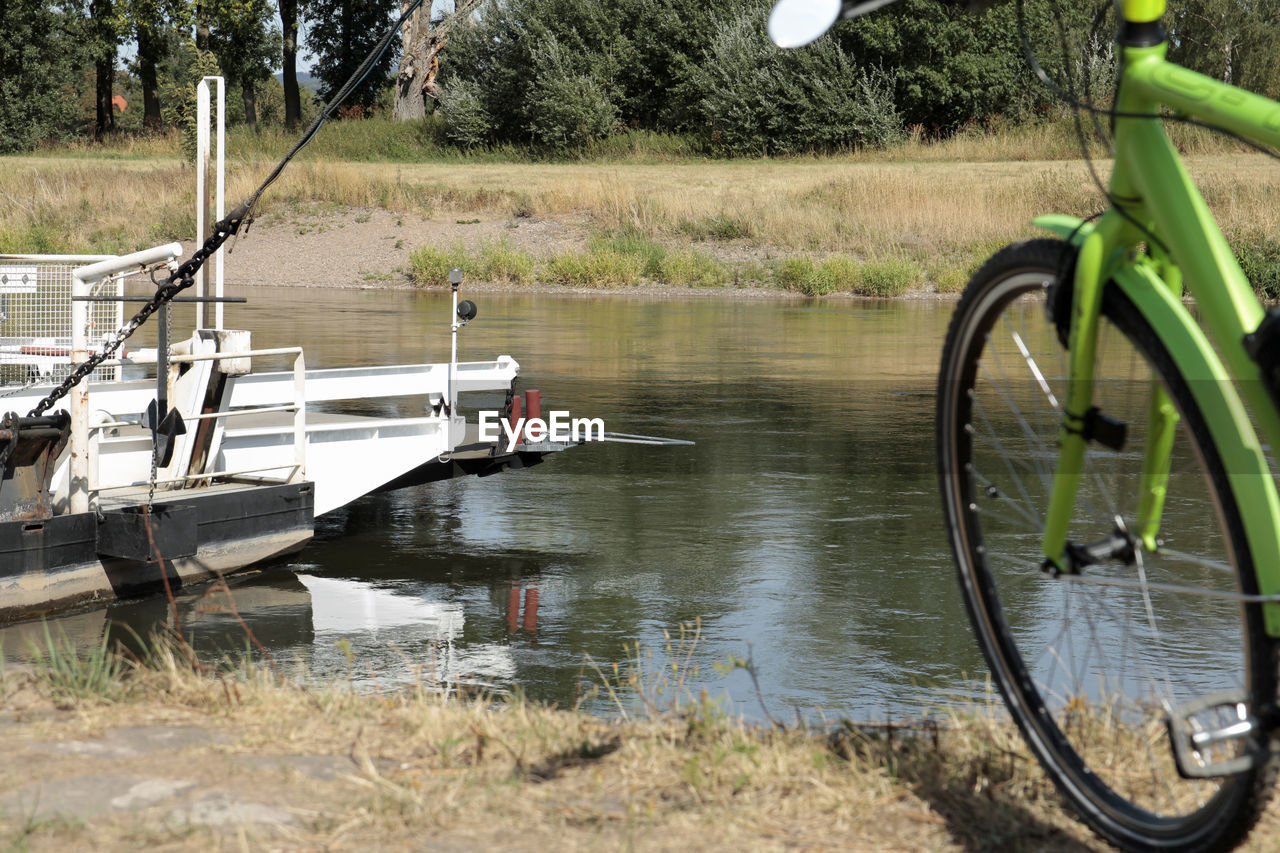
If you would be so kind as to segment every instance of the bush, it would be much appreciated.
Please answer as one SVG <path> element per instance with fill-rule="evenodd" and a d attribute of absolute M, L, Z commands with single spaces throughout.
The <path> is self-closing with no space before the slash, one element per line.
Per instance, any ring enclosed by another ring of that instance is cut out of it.
<path fill-rule="evenodd" d="M 588 251 L 610 251 L 637 258 L 641 264 L 640 271 L 643 276 L 656 279 L 661 277 L 663 264 L 667 251 L 661 244 L 636 232 L 625 230 L 609 236 L 598 235 L 592 238 L 588 245 Z"/>
<path fill-rule="evenodd" d="M 790 257 L 782 260 L 775 269 L 775 282 L 785 289 L 799 292 L 812 296 L 824 295 L 832 291 L 832 283 L 829 278 L 822 276 L 812 260 L 806 257 Z"/>
<path fill-rule="evenodd" d="M 969 281 L 970 275 L 963 267 L 952 264 L 934 266 L 929 275 L 934 282 L 937 293 L 957 293 L 963 290 Z"/>
<path fill-rule="evenodd" d="M 1268 300 L 1280 300 L 1280 240 L 1262 232 L 1255 232 L 1231 241 L 1240 265 L 1253 288 L 1260 298 Z"/>
<path fill-rule="evenodd" d="M 558 41 L 553 38 L 534 52 L 536 83 L 526 106 L 527 128 L 537 142 L 556 150 L 581 149 L 609 135 L 618 121 L 619 113 L 604 87 L 591 74 L 578 71 Z"/>
<path fill-rule="evenodd" d="M 728 283 L 730 276 L 729 271 L 717 260 L 695 250 L 686 250 L 666 254 L 662 259 L 657 277 L 666 285 L 688 287 L 723 287 Z"/>
<path fill-rule="evenodd" d="M 410 254 L 410 275 L 416 284 L 423 286 L 448 286 L 448 273 L 453 268 L 459 268 L 469 275 L 478 273 L 477 265 L 469 259 L 461 245 L 456 245 L 450 250 L 443 250 L 430 246 L 423 246 Z"/>
<path fill-rule="evenodd" d="M 852 292 L 869 296 L 894 296 L 902 294 L 921 281 L 923 277 L 921 269 L 913 262 L 904 258 L 894 258 L 885 260 L 866 263 L 861 267 L 859 280 Z"/>
<path fill-rule="evenodd" d="M 838 292 L 848 292 L 865 296 L 891 296 L 900 295 L 922 280 L 923 274 L 918 265 L 904 258 L 899 258 L 862 263 L 848 256 L 831 256 L 818 264 L 806 257 L 788 258 L 779 263 L 775 271 L 775 281 L 784 288 L 813 296 L 820 296 Z"/>
<path fill-rule="evenodd" d="M 476 81 L 454 78 L 441 87 L 438 112 L 445 122 L 445 137 L 466 149 L 484 144 L 488 140 L 493 127 L 493 120 L 482 99 L 479 85 Z"/>
<path fill-rule="evenodd" d="M 482 245 L 478 264 L 480 277 L 491 282 L 501 282 L 522 285 L 531 283 L 535 276 L 535 262 L 532 256 L 514 249 L 504 240 L 496 243 L 487 242 Z"/>
<path fill-rule="evenodd" d="M 599 249 L 583 253 L 565 253 L 552 257 L 546 267 L 545 274 L 548 280 L 567 286 L 598 288 L 614 286 L 634 286 L 640 283 L 643 264 L 640 257 L 605 249 Z"/>
<path fill-rule="evenodd" d="M 728 240 L 752 237 L 753 229 L 751 221 L 741 216 L 717 215 L 693 219 L 681 219 L 677 226 L 678 230 L 695 240 Z"/>

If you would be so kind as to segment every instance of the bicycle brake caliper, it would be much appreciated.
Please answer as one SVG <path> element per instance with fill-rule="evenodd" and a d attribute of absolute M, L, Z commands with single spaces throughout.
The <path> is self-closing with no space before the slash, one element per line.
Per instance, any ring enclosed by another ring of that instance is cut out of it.
<path fill-rule="evenodd" d="M 1233 691 L 1201 697 L 1174 708 L 1166 721 L 1177 769 L 1181 776 L 1188 779 L 1225 777 L 1247 771 L 1256 765 L 1260 752 L 1255 735 L 1260 727 L 1249 711 L 1248 698 L 1244 691 Z"/>

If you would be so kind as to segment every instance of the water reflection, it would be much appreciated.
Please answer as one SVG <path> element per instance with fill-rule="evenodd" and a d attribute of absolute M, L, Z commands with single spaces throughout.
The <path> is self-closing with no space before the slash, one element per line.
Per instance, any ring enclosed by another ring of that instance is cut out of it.
<path fill-rule="evenodd" d="M 373 496 L 319 520 L 317 539 L 295 562 L 232 587 L 238 611 L 267 648 L 316 676 L 396 683 L 422 674 L 520 688 L 535 698 L 569 704 L 581 697 L 587 658 L 604 667 L 623 659 L 631 642 L 661 654 L 665 633 L 697 619 L 703 628 L 691 689 L 727 694 L 732 708 L 761 717 L 750 676 L 739 669 L 723 677 L 713 664 L 750 656 L 770 711 L 878 717 L 913 713 L 984 668 L 969 633 L 938 521 L 932 430 L 933 373 L 950 305 L 930 303 L 820 303 L 480 295 L 481 317 L 463 332 L 463 358 L 512 353 L 522 363 L 523 386 L 540 388 L 549 405 L 605 420 L 608 429 L 692 439 L 695 448 L 588 445 L 527 471 Z M 228 306 L 229 322 L 254 329 L 256 347 L 305 341 L 309 367 L 447 359 L 446 295 L 352 291 L 251 291 L 249 306 Z M 197 590 L 179 603 L 183 629 L 209 650 L 245 649 L 246 641 L 233 617 Z M 82 617 L 125 622 L 138 631 L 169 618 L 164 603 L 148 600 Z M 409 404 L 394 400 L 377 404 L 398 410 Z"/>

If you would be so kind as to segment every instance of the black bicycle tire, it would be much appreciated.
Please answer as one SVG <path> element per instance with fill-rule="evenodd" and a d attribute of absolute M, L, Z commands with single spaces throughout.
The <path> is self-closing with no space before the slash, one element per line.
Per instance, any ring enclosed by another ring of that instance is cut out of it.
<path fill-rule="evenodd" d="M 1000 606 L 999 593 L 982 546 L 982 533 L 973 506 L 975 485 L 965 472 L 972 449 L 964 430 L 983 339 L 1013 296 L 1003 302 L 992 301 L 995 290 L 1027 271 L 1055 279 L 1071 249 L 1063 241 L 1044 239 L 1010 245 L 996 254 L 974 275 L 956 309 L 948 331 L 939 378 L 937 434 L 944 516 L 965 602 L 975 634 L 1008 709 L 1030 747 L 1060 791 L 1099 834 L 1126 850 L 1226 850 L 1236 845 L 1252 828 L 1269 800 L 1280 760 L 1273 750 L 1252 769 L 1227 780 L 1208 803 L 1186 817 L 1155 820 L 1145 810 L 1120 797 L 1093 774 L 1055 722 L 1050 709 L 1022 661 Z M 1103 312 L 1158 373 L 1187 424 L 1210 479 L 1236 560 L 1240 588 L 1256 595 L 1256 580 L 1238 508 L 1203 416 L 1168 351 L 1150 325 L 1117 286 L 1106 287 Z M 1277 643 L 1266 636 L 1258 604 L 1241 607 L 1254 708 L 1273 705 L 1277 695 Z"/>

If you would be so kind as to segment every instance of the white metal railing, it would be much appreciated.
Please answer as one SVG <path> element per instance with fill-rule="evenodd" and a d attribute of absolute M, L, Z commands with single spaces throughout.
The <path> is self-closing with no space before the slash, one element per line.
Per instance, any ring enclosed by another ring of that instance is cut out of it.
<path fill-rule="evenodd" d="M 93 304 L 82 299 L 91 294 L 92 288 L 110 277 L 157 263 L 171 262 L 182 254 L 182 246 L 175 242 L 122 256 L 110 258 L 74 268 L 70 279 L 70 362 L 77 366 L 90 358 L 90 320 Z M 70 483 L 68 501 L 71 513 L 87 512 L 89 508 L 89 427 L 88 382 L 81 381 L 70 392 L 71 438 L 71 452 L 69 466 Z"/>
<path fill-rule="evenodd" d="M 145 482 L 158 486 L 217 478 L 245 477 L 280 470 L 289 470 L 281 481 L 288 483 L 300 482 L 305 479 L 306 457 L 305 359 L 302 347 L 285 347 L 257 350 L 175 355 L 169 357 L 169 363 L 189 363 L 264 356 L 294 355 L 293 372 L 294 400 L 291 405 L 257 406 L 183 416 L 184 421 L 219 420 L 258 414 L 293 412 L 293 458 L 291 463 L 232 470 L 192 472 Z M 89 430 L 97 431 L 125 426 L 137 426 L 136 422 L 111 420 L 92 425 Z M 95 493 L 136 488 L 138 483 L 107 485 L 94 484 L 91 491 Z"/>
<path fill-rule="evenodd" d="M 247 351 L 206 353 L 170 356 L 169 363 L 193 363 L 197 362 L 282 355 L 294 355 L 293 371 L 294 400 L 292 405 L 284 405 L 251 407 L 192 415 L 184 420 L 217 420 L 248 415 L 292 411 L 294 415 L 293 432 L 293 466 L 280 465 L 234 472 L 208 472 L 184 475 L 183 480 L 236 476 L 269 470 L 292 467 L 286 482 L 298 482 L 305 479 L 306 441 L 306 374 L 304 354 L 302 347 L 282 347 Z"/>
<path fill-rule="evenodd" d="M 62 381 L 72 370 L 72 312 L 71 296 L 73 271 L 85 265 L 115 259 L 113 255 L 58 255 L 0 254 L 0 386 Z M 123 322 L 124 305 L 119 302 L 91 303 L 86 315 L 89 341 L 100 339 L 118 329 Z M 101 277 L 93 288 L 93 295 L 122 295 L 126 277 L 139 271 L 135 268 L 117 275 Z M 101 381 L 121 378 L 120 368 L 115 365 L 103 365 L 90 378 Z"/>

